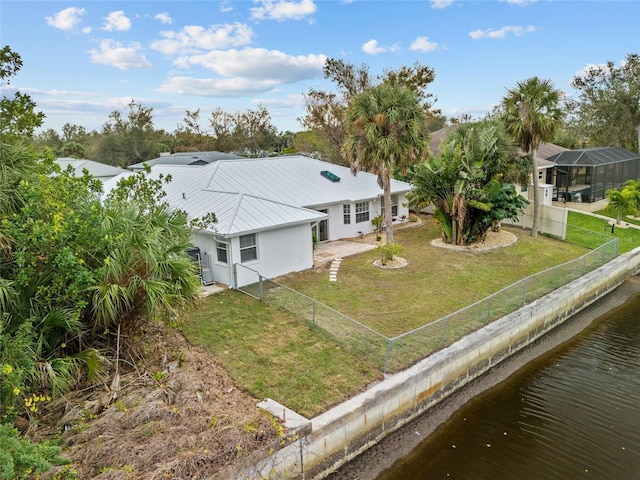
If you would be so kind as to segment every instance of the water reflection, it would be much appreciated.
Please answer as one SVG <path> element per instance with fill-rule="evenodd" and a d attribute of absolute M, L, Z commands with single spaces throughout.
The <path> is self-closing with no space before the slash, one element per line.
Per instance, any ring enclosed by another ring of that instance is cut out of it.
<path fill-rule="evenodd" d="M 436 479 L 512 479 L 525 480 L 590 478 L 623 480 L 640 479 L 640 295 L 636 295 L 622 306 L 601 317 L 592 327 L 577 338 L 533 362 L 507 381 L 472 400 L 437 432 L 377 480 Z"/>

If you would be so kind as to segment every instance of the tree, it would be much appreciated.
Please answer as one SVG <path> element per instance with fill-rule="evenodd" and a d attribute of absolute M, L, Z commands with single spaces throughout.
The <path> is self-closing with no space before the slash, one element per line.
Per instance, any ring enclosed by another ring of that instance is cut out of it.
<path fill-rule="evenodd" d="M 410 203 L 417 206 L 435 205 L 434 217 L 439 221 L 443 242 L 459 245 L 472 243 L 484 240 L 489 229 L 497 230 L 501 220 L 507 218 L 516 219 L 528 202 L 516 193 L 511 181 L 523 173 L 517 170 L 522 165 L 517 160 L 515 147 L 510 141 L 502 125 L 495 122 L 482 122 L 478 124 L 464 124 L 445 138 L 442 145 L 442 151 L 439 157 L 432 156 L 426 161 L 415 166 L 411 181 L 414 187 L 408 196 Z"/>
<path fill-rule="evenodd" d="M 554 88 L 551 80 L 543 80 L 533 77 L 517 83 L 515 88 L 509 89 L 506 96 L 501 101 L 504 113 L 503 118 L 508 132 L 514 139 L 521 149 L 529 154 L 535 166 L 536 153 L 541 143 L 552 138 L 562 123 L 563 113 L 559 106 L 562 93 Z M 534 217 L 531 230 L 531 236 L 537 236 L 540 222 L 540 207 L 539 182 L 537 170 L 534 166 L 533 178 L 534 210 Z"/>
<path fill-rule="evenodd" d="M 19 137 L 21 136 L 32 137 L 35 129 L 41 126 L 45 117 L 44 113 L 35 111 L 37 104 L 32 100 L 30 96 L 16 91 L 13 98 L 8 98 L 4 96 L 0 100 L 0 135 L 6 140 L 10 137 Z M 0 51 L 0 81 L 9 84 L 9 79 L 17 74 L 22 67 L 23 63 L 19 54 L 12 51 L 9 46 L 5 46 Z"/>
<path fill-rule="evenodd" d="M 576 116 L 577 127 L 593 146 L 618 146 L 634 151 L 640 151 L 640 54 L 630 53 L 619 67 L 610 61 L 603 65 L 591 66 L 585 72 L 574 76 L 571 84 L 579 93 L 579 98 L 570 104 Z"/>
<path fill-rule="evenodd" d="M 213 147 L 214 140 L 210 134 L 200 126 L 200 108 L 193 110 L 185 109 L 184 126 L 179 125 L 173 134 L 176 139 L 176 144 L 173 151 L 203 151 L 218 150 Z"/>
<path fill-rule="evenodd" d="M 356 66 L 343 60 L 327 59 L 323 68 L 324 77 L 331 80 L 335 85 L 338 93 L 312 89 L 305 95 L 306 115 L 299 120 L 307 130 L 316 132 L 320 140 L 319 145 L 323 148 L 320 155 L 328 161 L 339 164 L 348 164 L 341 155 L 346 133 L 344 126 L 344 118 L 348 105 L 352 102 L 353 98 L 374 86 L 383 84 L 402 85 L 412 90 L 422 105 L 427 115 L 431 115 L 432 99 L 432 94 L 426 92 L 426 88 L 435 78 L 434 70 L 430 67 L 416 63 L 413 67 L 402 67 L 397 70 L 385 70 L 382 75 L 372 76 L 367 65 Z"/>
<path fill-rule="evenodd" d="M 116 110 L 109 115 L 109 120 L 102 126 L 101 139 L 95 155 L 97 161 L 113 165 L 125 167 L 137 163 L 152 159 L 158 156 L 161 133 L 155 130 L 153 124 L 153 108 L 143 106 L 132 100 L 128 105 L 129 112 L 125 117 L 122 111 Z"/>
<path fill-rule="evenodd" d="M 250 156 L 255 157 L 262 156 L 262 152 L 267 151 L 272 151 L 278 139 L 278 132 L 276 127 L 272 124 L 270 115 L 268 109 L 261 105 L 254 110 L 248 109 L 235 115 L 235 128 L 232 136 L 235 150 L 243 152 L 247 151 Z"/>
<path fill-rule="evenodd" d="M 607 210 L 616 214 L 616 223 L 620 225 L 622 216 L 628 214 L 637 213 L 638 209 L 640 206 L 640 181 L 628 180 L 622 188 L 618 189 L 610 189 L 605 192 L 609 202 L 607 208 Z"/>
<path fill-rule="evenodd" d="M 384 84 L 368 90 L 355 97 L 349 106 L 345 120 L 346 137 L 342 150 L 345 159 L 349 160 L 354 176 L 359 171 L 367 171 L 377 175 L 379 185 L 384 191 L 386 238 L 388 244 L 394 244 L 391 208 L 391 181 L 393 177 L 393 170 L 396 166 L 404 173 L 408 166 L 422 159 L 428 147 L 426 132 L 426 116 L 423 108 L 414 92 L 401 85 Z"/>

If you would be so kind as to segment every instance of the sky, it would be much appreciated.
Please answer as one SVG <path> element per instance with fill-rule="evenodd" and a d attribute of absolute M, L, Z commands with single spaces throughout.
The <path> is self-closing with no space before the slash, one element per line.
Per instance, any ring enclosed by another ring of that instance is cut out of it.
<path fill-rule="evenodd" d="M 0 0 L 0 42 L 21 55 L 24 65 L 16 77 L 0 85 L 0 94 L 11 97 L 16 89 L 31 96 L 46 116 L 43 129 L 53 128 L 59 132 L 66 122 L 99 131 L 114 110 L 126 111 L 131 100 L 153 110 L 154 126 L 172 132 L 182 123 L 186 110 L 200 109 L 201 126 L 206 129 L 211 112 L 218 108 L 233 114 L 265 105 L 279 131 L 301 131 L 300 117 L 304 116 L 304 96 L 311 88 L 334 91 L 332 83 L 323 77 L 322 68 L 327 58 L 341 59 L 355 65 L 367 64 L 373 74 L 419 63 L 434 68 L 435 80 L 427 90 L 437 98 L 435 106 L 449 117 L 482 117 L 518 82 L 534 76 L 549 79 L 570 98 L 576 95 L 569 82 L 589 66 L 612 61 L 618 66 L 629 53 L 640 53 L 640 0 L 575 1 L 557 0 L 391 0 L 101 1 L 60 1 Z"/>

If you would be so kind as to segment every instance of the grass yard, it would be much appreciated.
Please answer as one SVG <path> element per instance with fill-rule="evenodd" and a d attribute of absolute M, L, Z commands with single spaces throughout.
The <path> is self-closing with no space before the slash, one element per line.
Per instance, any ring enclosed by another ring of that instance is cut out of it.
<path fill-rule="evenodd" d="M 610 226 L 607 221 L 600 218 L 575 212 L 569 210 L 568 215 L 568 223 L 578 227 L 611 237 L 617 237 L 619 241 L 619 253 L 621 254 L 632 250 L 640 245 L 640 230 L 633 228 L 625 228 L 615 227 L 612 235 Z M 583 230 L 579 232 L 574 229 L 568 233 L 575 232 L 575 235 L 568 236 L 568 241 L 577 242 L 592 247 L 597 246 L 600 235 L 590 234 Z M 598 211 L 599 215 L 609 216 L 613 221 L 616 218 L 610 212 L 604 211 Z M 640 222 L 634 221 L 626 218 L 622 220 L 625 223 L 640 225 Z"/>
<path fill-rule="evenodd" d="M 285 276 L 277 280 L 389 336 L 393 336 L 439 318 L 479 300 L 525 277 L 578 257 L 586 252 L 587 248 L 543 236 L 531 238 L 526 230 L 508 229 L 518 237 L 517 243 L 508 247 L 483 253 L 456 252 L 432 247 L 430 241 L 440 236 L 437 227 L 428 216 L 422 226 L 396 231 L 396 240 L 405 250 L 399 255 L 409 260 L 409 266 L 399 270 L 381 270 L 371 265 L 378 254 L 373 251 L 345 258 L 338 273 L 338 282 L 329 282 L 328 266 Z M 306 416 L 311 417 L 352 396 L 383 377 L 379 363 L 364 355 L 354 355 L 350 349 L 343 347 L 321 329 L 309 329 L 309 323 L 283 309 L 257 301 L 237 291 L 226 291 L 202 299 L 185 321 L 182 331 L 191 342 L 205 346 L 226 368 L 238 386 L 258 398 L 270 397 Z M 399 349 L 437 348 L 442 336 L 441 328 L 399 341 Z M 570 221 L 592 228 L 596 234 L 602 229 L 603 219 L 592 224 L 580 214 L 570 214 Z M 483 325 L 465 320 L 458 325 L 454 333 L 458 338 Z M 601 235 L 585 233 L 575 240 L 584 245 L 596 238 L 602 243 Z M 640 231 L 635 231 L 630 243 L 640 244 Z M 384 355 L 385 344 L 375 345 L 376 355 Z M 457 339 L 447 338 L 447 345 Z M 620 229 L 615 233 L 628 234 Z M 514 292 L 512 299 L 521 294 Z"/>

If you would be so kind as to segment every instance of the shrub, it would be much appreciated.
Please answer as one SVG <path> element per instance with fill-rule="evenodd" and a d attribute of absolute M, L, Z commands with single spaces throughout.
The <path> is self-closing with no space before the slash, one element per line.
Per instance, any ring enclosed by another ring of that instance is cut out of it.
<path fill-rule="evenodd" d="M 7 423 L 0 425 L 0 480 L 24 479 L 36 474 L 48 471 L 55 465 L 61 465 L 69 462 L 59 457 L 62 449 L 47 442 L 33 443 L 26 437 L 20 436 L 17 430 Z"/>

